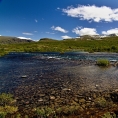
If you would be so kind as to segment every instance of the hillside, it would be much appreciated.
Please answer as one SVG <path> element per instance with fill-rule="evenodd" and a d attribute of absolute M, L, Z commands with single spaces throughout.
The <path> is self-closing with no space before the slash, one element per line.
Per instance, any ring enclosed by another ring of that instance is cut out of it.
<path fill-rule="evenodd" d="M 2 36 L 0 36 L 0 44 L 10 44 L 19 43 L 23 43 L 34 42 L 32 40 L 22 39 L 14 37 Z"/>

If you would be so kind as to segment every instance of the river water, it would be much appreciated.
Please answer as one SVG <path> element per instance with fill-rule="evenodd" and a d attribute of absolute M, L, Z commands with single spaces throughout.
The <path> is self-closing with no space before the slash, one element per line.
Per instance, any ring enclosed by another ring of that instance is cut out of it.
<path fill-rule="evenodd" d="M 110 60 L 111 61 L 117 61 L 118 59 L 118 54 L 116 53 L 97 53 L 91 54 L 87 53 L 83 53 L 79 52 L 81 53 L 66 53 L 62 54 L 58 53 L 11 53 L 2 57 L 0 57 L 0 93 L 5 92 L 9 92 L 14 93 L 14 91 L 18 89 L 18 87 L 24 86 L 28 86 L 33 87 L 38 85 L 38 87 L 39 87 L 46 84 L 46 85 L 50 86 L 53 82 L 57 85 L 53 84 L 54 87 L 59 85 L 60 88 L 64 87 L 66 88 L 77 89 L 78 85 L 85 90 L 96 90 L 96 88 L 100 90 L 114 89 L 118 88 L 118 67 L 101 68 L 95 65 L 95 61 L 100 58 L 105 58 Z M 54 79 L 57 78 L 58 80 Z M 60 82 L 60 84 L 57 83 Z"/>

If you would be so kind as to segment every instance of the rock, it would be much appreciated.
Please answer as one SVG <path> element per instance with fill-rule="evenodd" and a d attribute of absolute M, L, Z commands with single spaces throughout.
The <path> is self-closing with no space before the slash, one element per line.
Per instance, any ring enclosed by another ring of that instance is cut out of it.
<path fill-rule="evenodd" d="M 27 78 L 27 75 L 23 75 L 23 76 L 20 77 L 22 78 Z"/>
<path fill-rule="evenodd" d="M 115 92 L 118 92 L 118 89 L 115 89 Z"/>
<path fill-rule="evenodd" d="M 78 102 L 78 99 L 76 98 L 73 99 L 75 100 L 73 101 Z"/>
<path fill-rule="evenodd" d="M 50 96 L 50 100 L 55 100 L 55 96 Z"/>
<path fill-rule="evenodd" d="M 89 96 L 88 100 L 92 100 L 91 96 L 90 98 Z"/>
<path fill-rule="evenodd" d="M 70 91 L 72 90 L 68 88 L 64 88 L 63 91 Z"/>
<path fill-rule="evenodd" d="M 78 110 L 81 112 L 85 111 L 84 110 L 81 106 Z"/>
<path fill-rule="evenodd" d="M 29 101 L 26 101 L 25 103 L 26 105 L 29 104 Z"/>
<path fill-rule="evenodd" d="M 117 60 L 114 64 L 115 68 L 116 67 L 118 66 L 118 62 Z"/>
<path fill-rule="evenodd" d="M 44 97 L 46 95 L 44 94 L 40 94 L 40 97 Z"/>
<path fill-rule="evenodd" d="M 91 103 L 86 103 L 86 107 L 90 107 L 91 105 Z"/>
<path fill-rule="evenodd" d="M 37 101 L 39 102 L 43 102 L 43 99 L 42 98 Z"/>
<path fill-rule="evenodd" d="M 84 104 L 80 106 L 84 109 L 86 108 L 86 105 Z"/>
<path fill-rule="evenodd" d="M 86 100 L 83 98 L 84 99 L 80 99 L 79 102 L 81 104 L 85 103 Z"/>
<path fill-rule="evenodd" d="M 96 84 L 95 87 L 96 87 L 100 86 Z"/>
<path fill-rule="evenodd" d="M 88 111 L 87 114 L 88 115 L 91 113 Z"/>
<path fill-rule="evenodd" d="M 93 95 L 92 95 L 94 99 L 96 98 L 96 94 L 94 92 Z"/>

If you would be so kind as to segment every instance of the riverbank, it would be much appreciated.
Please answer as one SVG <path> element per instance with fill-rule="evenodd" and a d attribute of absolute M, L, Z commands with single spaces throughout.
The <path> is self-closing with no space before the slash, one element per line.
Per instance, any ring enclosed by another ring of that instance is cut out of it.
<path fill-rule="evenodd" d="M 97 40 L 77 39 L 61 40 L 39 40 L 38 42 L 22 43 L 17 43 L 13 42 L 9 44 L 8 42 L 4 44 L 0 43 L 0 55 L 4 55 L 9 53 L 12 52 L 30 52 L 28 53 L 33 52 L 58 52 L 62 53 L 67 52 L 71 52 L 75 51 L 77 52 L 82 51 L 86 51 L 91 53 L 96 52 L 113 52 L 117 53 L 118 51 L 118 47 L 117 43 L 118 41 L 118 37 L 108 37 L 106 38 L 105 38 L 101 40 Z"/>

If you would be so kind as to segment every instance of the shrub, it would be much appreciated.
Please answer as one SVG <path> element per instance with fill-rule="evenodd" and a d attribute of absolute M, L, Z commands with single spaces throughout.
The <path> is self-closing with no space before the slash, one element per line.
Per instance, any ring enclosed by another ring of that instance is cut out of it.
<path fill-rule="evenodd" d="M 11 106 L 6 106 L 4 107 L 0 106 L 0 112 L 4 112 L 2 113 L 6 112 L 4 113 L 10 113 L 10 114 L 14 113 L 19 109 L 17 107 Z"/>
<path fill-rule="evenodd" d="M 17 112 L 18 109 L 15 105 L 14 107 L 14 102 L 13 95 L 4 93 L 3 93 L 1 94 L 0 95 L 0 118 L 6 118 L 4 117 L 8 114 L 12 114 L 16 112 Z"/>
<path fill-rule="evenodd" d="M 98 59 L 97 61 L 97 65 L 100 66 L 106 67 L 109 66 L 110 63 L 109 60 L 105 59 Z"/>
<path fill-rule="evenodd" d="M 45 118 L 52 115 L 53 116 L 55 116 L 55 112 L 52 108 L 45 106 L 47 107 L 41 108 L 36 108 L 36 112 L 39 117 L 44 117 Z"/>
<path fill-rule="evenodd" d="M 13 96 L 10 94 L 9 94 L 4 93 L 0 94 L 0 105 L 3 106 L 11 104 L 13 101 Z"/>
<path fill-rule="evenodd" d="M 0 110 L 0 118 L 5 118 L 6 114 L 5 112 L 1 112 Z"/>
<path fill-rule="evenodd" d="M 106 113 L 101 117 L 104 118 L 116 118 L 116 115 L 117 114 L 108 112 Z"/>
<path fill-rule="evenodd" d="M 99 97 L 95 99 L 95 103 L 97 107 L 103 108 L 108 107 L 108 102 L 104 99 L 106 98 L 101 97 Z"/>

